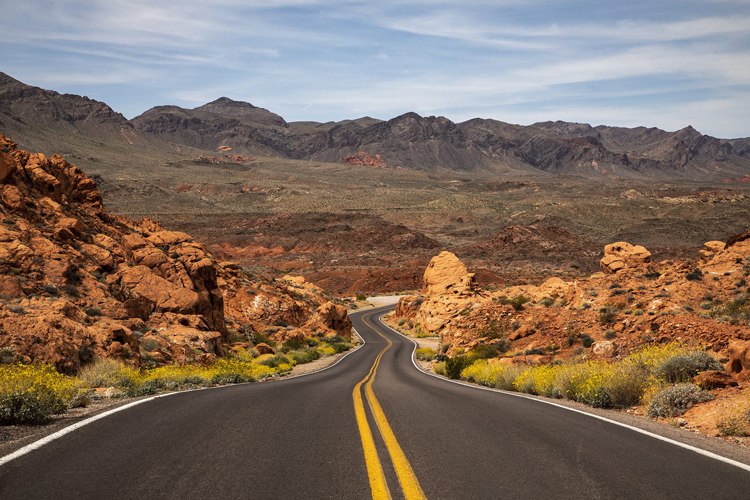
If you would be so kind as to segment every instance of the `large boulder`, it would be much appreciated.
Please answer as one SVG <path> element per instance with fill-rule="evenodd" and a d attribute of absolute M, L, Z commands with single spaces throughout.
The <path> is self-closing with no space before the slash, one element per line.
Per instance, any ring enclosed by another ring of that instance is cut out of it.
<path fill-rule="evenodd" d="M 725 242 L 717 241 L 710 241 L 704 243 L 704 248 L 699 251 L 699 254 L 702 261 L 707 262 L 711 260 L 716 254 L 724 250 L 726 246 Z"/>
<path fill-rule="evenodd" d="M 312 331 L 321 331 L 326 335 L 339 335 L 351 340 L 352 323 L 344 306 L 335 304 L 332 302 L 327 302 L 318 307 L 315 314 L 303 327 Z"/>
<path fill-rule="evenodd" d="M 452 253 L 447 251 L 442 251 L 439 255 L 432 258 L 423 276 L 423 284 L 422 293 L 428 295 L 437 295 L 449 293 L 460 294 L 471 293 L 476 287 L 476 281 L 474 273 L 469 273 L 463 263 Z"/>
<path fill-rule="evenodd" d="M 615 273 L 623 269 L 628 268 L 637 267 L 650 262 L 651 258 L 651 254 L 645 247 L 624 242 L 618 242 L 612 244 L 606 245 L 604 249 L 604 255 L 600 262 L 600 266 L 603 271 L 609 273 Z"/>

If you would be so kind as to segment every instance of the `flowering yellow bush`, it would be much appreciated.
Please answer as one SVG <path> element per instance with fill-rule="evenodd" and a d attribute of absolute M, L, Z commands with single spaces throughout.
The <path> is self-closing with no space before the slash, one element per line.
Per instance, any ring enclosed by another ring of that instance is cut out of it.
<path fill-rule="evenodd" d="M 0 365 L 0 424 L 45 423 L 54 415 L 64 413 L 68 408 L 70 403 L 86 392 L 80 380 L 57 373 L 51 365 L 32 365 L 14 364 L 12 365 Z"/>
<path fill-rule="evenodd" d="M 699 347 L 674 342 L 658 346 L 645 346 L 620 361 L 609 363 L 594 361 L 530 366 L 524 365 L 507 365 L 479 360 L 461 372 L 462 379 L 491 387 L 557 398 L 564 398 L 581 402 L 597 407 L 623 407 L 638 404 L 651 387 L 662 387 L 666 382 L 659 377 L 659 368 L 667 361 L 677 356 L 699 352 Z"/>

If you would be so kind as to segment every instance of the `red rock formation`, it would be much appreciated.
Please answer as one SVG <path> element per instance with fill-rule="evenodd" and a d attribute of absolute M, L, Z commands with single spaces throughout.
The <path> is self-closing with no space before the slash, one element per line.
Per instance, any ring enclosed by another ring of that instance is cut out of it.
<path fill-rule="evenodd" d="M 610 273 L 615 273 L 625 268 L 636 267 L 646 263 L 650 262 L 651 253 L 643 247 L 639 245 L 634 246 L 626 242 L 619 242 L 611 244 L 605 246 L 604 255 L 600 262 L 600 266 L 603 271 Z"/>
<path fill-rule="evenodd" d="M 320 289 L 295 276 L 274 281 L 248 273 L 232 262 L 217 264 L 209 252 L 186 233 L 166 230 L 155 221 L 146 218 L 136 222 L 120 217 L 111 217 L 103 210 L 101 196 L 95 185 L 84 173 L 58 156 L 33 155 L 17 149 L 16 145 L 0 134 L 1 215 L 0 236 L 0 347 L 11 347 L 24 361 L 40 360 L 54 363 L 59 370 L 70 373 L 94 356 L 123 358 L 134 363 L 208 362 L 224 353 L 224 348 L 236 331 L 259 332 L 274 328 L 273 339 L 279 341 L 313 335 L 326 336 L 336 334 L 350 338 L 351 323 L 343 306 L 332 304 Z M 225 314 L 232 323 L 232 332 L 225 326 Z"/>
<path fill-rule="evenodd" d="M 366 166 L 378 168 L 386 168 L 390 166 L 383 160 L 379 154 L 371 155 L 365 152 L 359 152 L 355 154 L 347 156 L 341 159 L 342 162 L 349 165 Z"/>

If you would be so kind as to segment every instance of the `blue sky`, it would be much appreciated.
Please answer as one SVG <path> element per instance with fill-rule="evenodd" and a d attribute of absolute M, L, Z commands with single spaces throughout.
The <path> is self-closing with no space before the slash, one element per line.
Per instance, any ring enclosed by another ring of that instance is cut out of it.
<path fill-rule="evenodd" d="M 429 0 L 380 1 L 252 0 L 23 0 L 3 5 L 5 22 L 0 37 L 0 69 L 25 83 L 102 100 L 130 119 L 155 105 L 170 104 L 193 108 L 224 95 L 270 109 L 289 121 L 306 120 L 325 121 L 370 116 L 386 120 L 410 110 L 423 115 L 443 115 L 457 122 L 479 116 L 523 125 L 550 119 L 624 126 L 654 126 L 673 131 L 689 125 L 716 137 L 750 137 L 750 0 L 659 1 Z"/>

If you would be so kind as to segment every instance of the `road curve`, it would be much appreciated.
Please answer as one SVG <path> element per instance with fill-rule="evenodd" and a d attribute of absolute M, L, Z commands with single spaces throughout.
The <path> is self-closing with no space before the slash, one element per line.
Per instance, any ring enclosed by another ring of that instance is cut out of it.
<path fill-rule="evenodd" d="M 367 343 L 329 369 L 298 378 L 181 393 L 133 407 L 94 422 L 0 467 L 0 499 L 63 498 L 176 498 L 183 499 L 226 498 L 280 499 L 325 498 L 533 499 L 542 498 L 598 499 L 741 498 L 750 490 L 750 472 L 589 416 L 511 395 L 463 387 L 419 372 L 412 363 L 413 343 L 382 326 L 377 319 L 388 307 L 352 314 L 353 325 Z M 371 436 L 369 458 L 365 459 L 368 448 L 367 429 Z"/>

